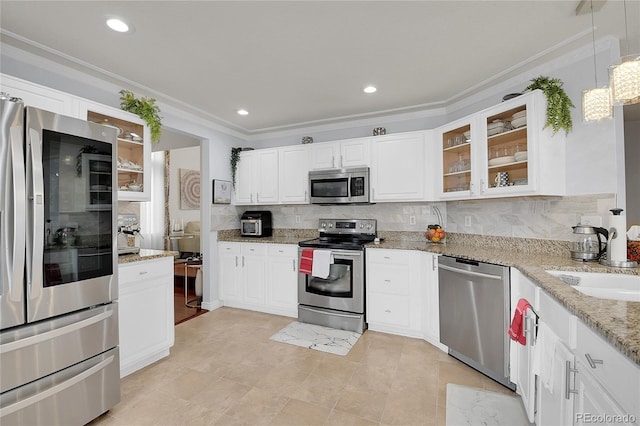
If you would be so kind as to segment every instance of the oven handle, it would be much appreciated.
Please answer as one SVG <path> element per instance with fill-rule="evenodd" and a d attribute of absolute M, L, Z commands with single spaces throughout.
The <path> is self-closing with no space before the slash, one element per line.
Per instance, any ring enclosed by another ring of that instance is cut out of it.
<path fill-rule="evenodd" d="M 361 251 L 354 250 L 348 251 L 350 250 L 331 250 L 331 251 L 334 256 L 339 255 L 337 256 L 353 257 L 357 257 L 362 255 Z"/>
<path fill-rule="evenodd" d="M 347 318 L 352 318 L 357 315 L 353 314 L 345 314 L 333 311 L 331 311 L 330 316 L 335 316 Z M 321 314 L 327 314 L 327 310 L 323 310 L 315 309 L 311 307 L 305 305 L 304 308 L 305 310 Z"/>

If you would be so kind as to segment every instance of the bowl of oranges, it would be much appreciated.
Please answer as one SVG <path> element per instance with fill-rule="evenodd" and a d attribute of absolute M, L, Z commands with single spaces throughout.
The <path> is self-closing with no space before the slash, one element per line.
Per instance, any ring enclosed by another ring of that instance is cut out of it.
<path fill-rule="evenodd" d="M 436 224 L 434 225 L 428 225 L 428 229 L 425 234 L 426 239 L 433 243 L 445 243 L 446 234 L 443 228 L 440 225 Z"/>

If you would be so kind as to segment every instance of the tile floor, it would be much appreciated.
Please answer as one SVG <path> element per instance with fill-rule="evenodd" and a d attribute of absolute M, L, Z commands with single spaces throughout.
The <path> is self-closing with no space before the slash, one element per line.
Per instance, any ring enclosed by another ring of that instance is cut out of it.
<path fill-rule="evenodd" d="M 92 422 L 90 426 L 127 425 L 419 425 L 445 425 L 446 383 L 454 383 L 514 395 L 510 391 L 423 341 L 370 331 L 365 332 L 348 355 L 342 356 L 325 353 L 269 340 L 272 335 L 295 319 L 229 308 L 219 308 L 176 326 L 176 341 L 170 356 L 123 379 L 121 387 L 122 401 L 106 414 Z"/>

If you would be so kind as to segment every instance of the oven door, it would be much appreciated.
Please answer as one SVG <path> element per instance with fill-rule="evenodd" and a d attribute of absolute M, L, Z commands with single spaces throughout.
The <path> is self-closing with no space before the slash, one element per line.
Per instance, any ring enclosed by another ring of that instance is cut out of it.
<path fill-rule="evenodd" d="M 329 276 L 325 279 L 315 277 L 310 274 L 299 274 L 298 298 L 299 304 L 356 313 L 364 313 L 364 250 L 332 250 L 334 262 L 330 267 Z M 299 260 L 303 249 L 299 248 Z"/>

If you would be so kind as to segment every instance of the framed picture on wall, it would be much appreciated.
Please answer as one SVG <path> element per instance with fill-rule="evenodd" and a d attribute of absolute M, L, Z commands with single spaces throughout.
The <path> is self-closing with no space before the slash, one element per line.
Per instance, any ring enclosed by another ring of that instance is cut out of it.
<path fill-rule="evenodd" d="M 212 199 L 214 204 L 230 204 L 231 200 L 231 186 L 232 186 L 230 181 L 218 180 L 214 179 L 212 183 Z"/>

